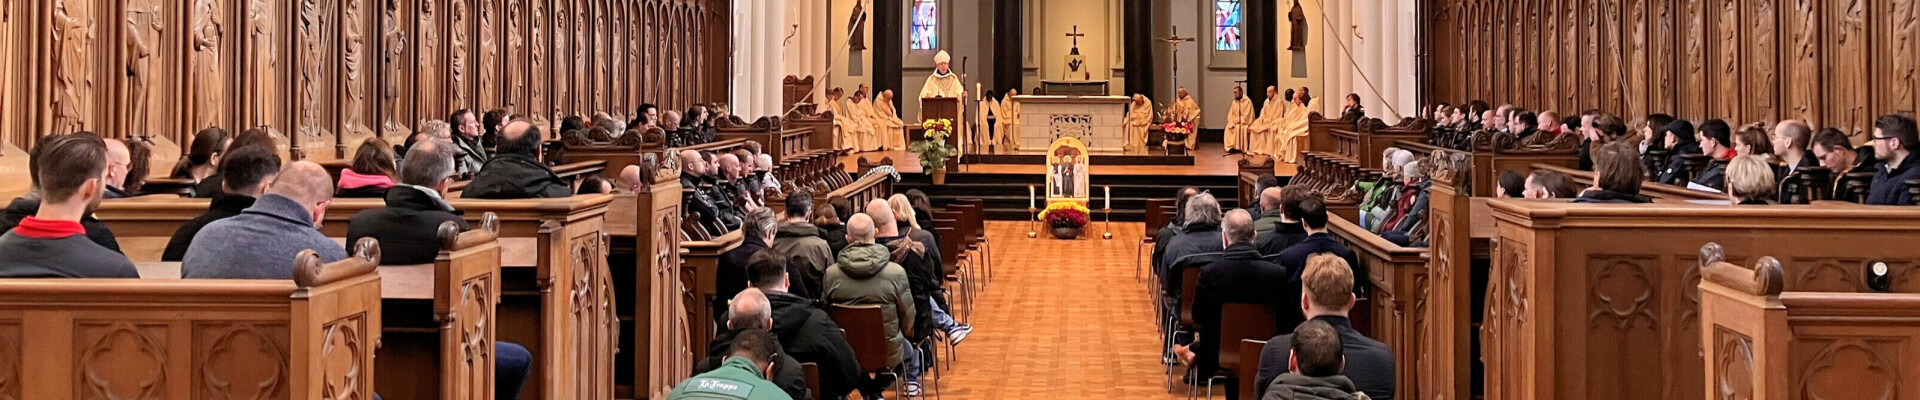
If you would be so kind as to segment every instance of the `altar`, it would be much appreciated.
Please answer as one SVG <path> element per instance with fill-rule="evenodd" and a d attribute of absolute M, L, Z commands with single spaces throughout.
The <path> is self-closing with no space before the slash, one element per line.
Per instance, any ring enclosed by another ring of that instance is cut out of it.
<path fill-rule="evenodd" d="M 1124 151 L 1124 121 L 1131 98 L 1123 96 L 1080 96 L 1021 95 L 1012 97 L 1023 107 L 1017 122 L 1018 146 L 1022 149 L 1044 149 L 1062 136 L 1072 136 L 1080 138 L 1093 153 L 1120 153 Z"/>

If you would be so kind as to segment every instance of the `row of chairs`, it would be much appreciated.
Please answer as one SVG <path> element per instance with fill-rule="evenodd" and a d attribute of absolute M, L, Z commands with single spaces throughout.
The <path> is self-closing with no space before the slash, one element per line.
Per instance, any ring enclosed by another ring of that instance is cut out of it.
<path fill-rule="evenodd" d="M 956 305 L 957 310 L 948 310 L 962 321 L 969 322 L 975 296 L 992 278 L 991 246 L 986 234 L 984 201 L 979 198 L 955 201 L 942 210 L 932 210 L 934 225 L 930 230 L 935 233 L 942 259 L 944 280 L 955 287 L 946 291 L 948 304 Z M 879 306 L 854 306 L 834 305 L 829 308 L 829 315 L 842 329 L 853 349 L 863 372 L 874 375 L 894 375 L 894 367 L 887 362 L 891 351 L 884 326 L 885 318 Z M 955 347 L 937 330 L 917 343 L 916 347 L 934 352 L 921 357 L 927 362 L 939 358 L 939 346 L 934 342 L 947 343 L 945 367 L 931 369 L 934 375 L 930 381 L 934 397 L 940 398 L 939 382 L 941 369 L 950 369 L 956 355 Z M 808 374 L 808 381 L 818 393 L 817 371 Z M 897 394 L 904 380 L 896 377 L 894 386 Z"/>

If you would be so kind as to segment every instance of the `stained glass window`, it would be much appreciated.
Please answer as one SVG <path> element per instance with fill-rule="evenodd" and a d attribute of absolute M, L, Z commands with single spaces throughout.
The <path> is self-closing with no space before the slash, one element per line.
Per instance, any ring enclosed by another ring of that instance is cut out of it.
<path fill-rule="evenodd" d="M 1242 31 L 1243 23 L 1242 0 L 1215 0 L 1214 5 L 1214 11 L 1216 32 L 1214 37 L 1216 50 L 1227 51 L 1237 51 L 1242 50 L 1243 43 Z"/>
<path fill-rule="evenodd" d="M 910 50 L 937 50 L 938 30 L 938 13 L 937 0 L 914 0 L 910 36 Z"/>

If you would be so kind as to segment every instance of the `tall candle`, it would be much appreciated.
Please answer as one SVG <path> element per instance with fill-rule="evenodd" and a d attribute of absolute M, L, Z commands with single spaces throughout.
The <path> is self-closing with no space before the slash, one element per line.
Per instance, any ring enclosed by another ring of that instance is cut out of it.
<path fill-rule="evenodd" d="M 1029 185 L 1029 209 L 1035 208 L 1036 203 L 1035 202 L 1035 188 L 1033 185 Z"/>
<path fill-rule="evenodd" d="M 1104 199 L 1105 208 L 1111 210 L 1111 186 L 1103 186 L 1105 201 Z"/>

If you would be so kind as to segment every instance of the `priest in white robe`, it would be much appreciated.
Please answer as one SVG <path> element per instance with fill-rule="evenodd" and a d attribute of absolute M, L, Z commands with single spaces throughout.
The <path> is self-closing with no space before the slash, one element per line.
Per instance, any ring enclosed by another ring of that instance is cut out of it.
<path fill-rule="evenodd" d="M 1019 95 L 1017 89 L 1010 89 L 999 103 L 997 123 L 997 129 L 1000 133 L 997 151 L 1010 152 L 1019 150 L 1018 139 L 1019 119 L 1022 113 L 1021 106 L 1015 97 Z"/>
<path fill-rule="evenodd" d="M 1142 150 L 1146 148 L 1151 125 L 1154 115 L 1153 105 L 1147 97 L 1142 94 L 1135 94 L 1125 121 L 1126 142 L 1123 149 L 1129 153 Z"/>
<path fill-rule="evenodd" d="M 1225 150 L 1230 153 L 1237 150 L 1244 153 L 1249 151 L 1250 140 L 1248 136 L 1251 126 L 1255 119 L 1253 107 L 1250 98 L 1245 96 L 1244 89 L 1236 86 L 1233 93 L 1234 97 L 1229 113 L 1226 127 L 1224 132 Z"/>
<path fill-rule="evenodd" d="M 860 120 L 850 113 L 850 109 L 841 103 L 844 92 L 842 88 L 834 88 L 828 91 L 826 104 L 833 117 L 835 145 L 838 149 L 853 151 L 859 151 L 858 146 L 859 138 L 868 134 L 868 127 Z"/>
<path fill-rule="evenodd" d="M 1178 98 L 1168 110 L 1168 116 L 1172 121 L 1187 124 L 1191 127 L 1184 141 L 1184 145 L 1187 150 L 1193 150 L 1197 141 L 1197 133 L 1201 126 L 1201 108 L 1191 96 L 1186 88 L 1182 87 L 1177 90 Z"/>
<path fill-rule="evenodd" d="M 1277 152 L 1275 140 L 1275 133 L 1285 112 L 1286 103 L 1279 94 L 1277 87 L 1269 86 L 1266 90 L 1267 95 L 1259 115 L 1251 125 L 1249 131 L 1250 151 L 1255 154 L 1267 155 L 1272 156 Z"/>
<path fill-rule="evenodd" d="M 851 97 L 848 106 L 849 113 L 867 129 L 865 133 L 857 138 L 855 152 L 877 151 L 880 147 L 877 135 L 884 134 L 879 131 L 879 127 L 874 117 L 874 111 L 870 102 L 866 101 L 870 96 L 867 85 L 863 84 Z"/>
<path fill-rule="evenodd" d="M 874 110 L 873 119 L 875 126 L 876 138 L 884 151 L 898 151 L 905 150 L 906 146 L 902 120 L 893 105 L 894 94 L 892 90 L 884 90 L 871 102 Z"/>

